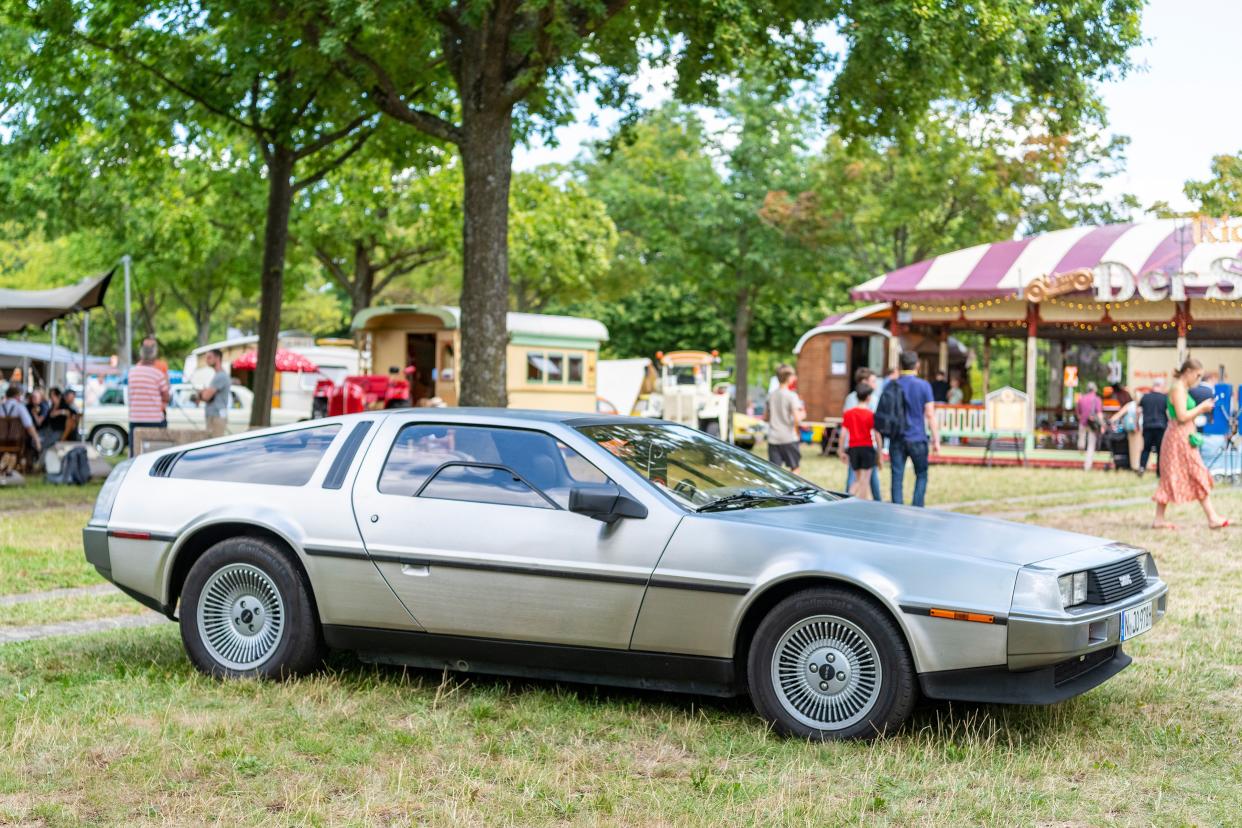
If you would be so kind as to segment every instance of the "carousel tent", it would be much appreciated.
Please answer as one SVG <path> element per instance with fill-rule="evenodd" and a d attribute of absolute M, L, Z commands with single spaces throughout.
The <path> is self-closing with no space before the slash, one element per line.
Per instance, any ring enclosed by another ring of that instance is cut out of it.
<path fill-rule="evenodd" d="M 1029 431 L 1036 421 L 1035 398 L 1039 339 L 1050 343 L 1045 349 L 1051 377 L 1060 377 L 1067 345 L 1075 343 L 1164 345 L 1170 352 L 1169 365 L 1189 354 L 1192 348 L 1236 346 L 1242 338 L 1242 227 L 1205 217 L 1070 228 L 1016 240 L 1006 240 L 948 252 L 872 278 L 851 291 L 854 299 L 874 303 L 844 316 L 828 318 L 798 343 L 803 351 L 818 332 L 831 336 L 835 327 L 865 329 L 883 325 L 893 344 L 884 342 L 888 365 L 895 365 L 900 348 L 932 355 L 930 368 L 948 369 L 950 332 L 976 331 L 983 335 L 983 396 L 988 393 L 989 342 L 994 335 L 1026 340 L 1026 399 Z M 856 361 L 851 343 L 836 346 L 843 357 L 827 362 L 844 376 Z M 1049 406 L 1059 406 L 1062 388 L 1055 382 L 1050 385 Z"/>
<path fill-rule="evenodd" d="M 1179 219 L 1064 229 L 1022 239 L 980 245 L 940 255 L 879 276 L 852 290 L 855 299 L 874 301 L 943 301 L 1014 297 L 1020 295 L 1032 281 L 1046 276 L 1118 264 L 1132 275 L 1185 273 L 1204 278 L 1218 259 L 1242 256 L 1242 239 L 1233 241 L 1234 233 L 1225 233 L 1221 227 Z M 1188 285 L 1189 293 L 1205 293 L 1206 285 Z M 1120 288 L 1116 273 L 1111 287 Z"/>

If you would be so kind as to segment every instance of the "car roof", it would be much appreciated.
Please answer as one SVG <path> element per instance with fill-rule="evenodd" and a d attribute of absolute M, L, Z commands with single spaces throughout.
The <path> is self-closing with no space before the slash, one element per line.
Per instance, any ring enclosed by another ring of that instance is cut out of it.
<path fill-rule="evenodd" d="M 482 417 L 524 422 L 558 423 L 573 427 L 600 425 L 667 424 L 666 421 L 630 416 L 547 410 L 499 408 L 493 407 L 429 407 L 425 408 L 402 408 L 390 409 L 380 412 L 362 412 L 368 414 L 382 413 L 389 416 L 400 416 L 412 419 L 425 419 L 439 421 L 461 418 L 470 419 Z"/>

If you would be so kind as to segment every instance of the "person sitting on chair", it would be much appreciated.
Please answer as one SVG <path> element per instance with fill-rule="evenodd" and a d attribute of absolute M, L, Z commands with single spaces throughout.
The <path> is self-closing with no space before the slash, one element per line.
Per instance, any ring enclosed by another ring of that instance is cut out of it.
<path fill-rule="evenodd" d="M 21 389 L 18 384 L 12 383 L 5 389 L 3 402 L 0 402 L 0 417 L 14 417 L 19 419 L 22 429 L 27 433 L 36 455 L 42 450 L 42 443 L 28 409 L 20 400 Z"/>

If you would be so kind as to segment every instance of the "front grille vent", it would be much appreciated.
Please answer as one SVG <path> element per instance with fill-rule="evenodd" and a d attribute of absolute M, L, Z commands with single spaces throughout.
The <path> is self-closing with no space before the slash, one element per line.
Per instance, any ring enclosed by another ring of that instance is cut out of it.
<path fill-rule="evenodd" d="M 1143 567 L 1134 557 L 1130 557 L 1089 571 L 1088 580 L 1087 604 L 1109 604 L 1140 593 L 1146 588 L 1146 575 Z"/>
<path fill-rule="evenodd" d="M 1090 672 L 1113 658 L 1116 652 L 1116 647 L 1109 647 L 1089 653 L 1083 656 L 1059 663 L 1055 665 L 1053 682 L 1056 687 L 1082 676 Z"/>
<path fill-rule="evenodd" d="M 157 477 L 169 477 L 173 467 L 181 455 L 180 451 L 163 455 L 156 460 L 153 464 L 150 471 L 150 476 Z"/>

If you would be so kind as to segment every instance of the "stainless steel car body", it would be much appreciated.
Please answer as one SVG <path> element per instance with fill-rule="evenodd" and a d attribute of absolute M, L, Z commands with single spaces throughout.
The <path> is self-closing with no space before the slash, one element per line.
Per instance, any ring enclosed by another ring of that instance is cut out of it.
<path fill-rule="evenodd" d="M 1141 552 L 1090 536 L 970 516 L 848 499 L 713 513 L 689 512 L 579 430 L 584 424 L 643 422 L 632 418 L 481 409 L 380 411 L 315 421 L 143 455 L 127 471 L 107 515 L 94 518 L 84 533 L 88 559 L 108 578 L 142 601 L 173 616 L 188 564 L 212 542 L 234 533 L 259 532 L 280 539 L 307 574 L 328 642 L 370 652 L 375 658 L 520 673 L 531 644 L 565 648 L 562 661 L 535 659 L 529 672 L 628 683 L 624 669 L 575 668 L 574 653 L 593 653 L 584 664 L 623 663 L 622 654 L 667 656 L 701 668 L 705 681 L 676 681 L 647 676 L 636 683 L 728 693 L 737 688 L 735 665 L 755 621 L 775 597 L 809 584 L 842 583 L 871 597 L 889 612 L 905 636 L 926 694 L 997 701 L 1051 701 L 1091 688 L 1130 663 L 1119 645 L 1120 612 L 1153 601 L 1156 621 L 1164 614 L 1167 589 L 1152 566 L 1142 592 L 1117 603 L 1062 609 L 1057 590 L 1058 575 L 1107 566 Z M 380 491 L 379 476 L 400 429 L 410 423 L 483 426 L 544 432 L 577 452 L 646 508 L 647 517 L 606 523 L 566 510 L 415 497 Z M 161 461 L 195 448 L 334 424 L 341 428 L 304 486 L 156 477 Z M 1098 669 L 1056 684 L 1051 669 L 1077 660 Z M 471 642 L 496 642 L 484 658 L 445 658 Z M 435 638 L 451 643 L 420 659 L 414 649 Z M 1024 691 L 1038 678 L 1038 692 Z"/>

